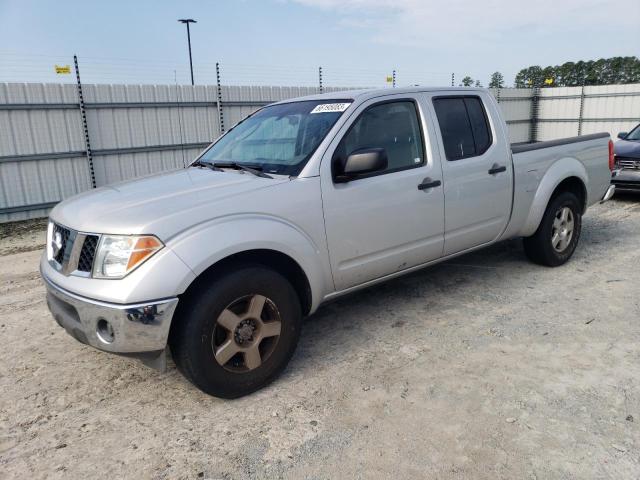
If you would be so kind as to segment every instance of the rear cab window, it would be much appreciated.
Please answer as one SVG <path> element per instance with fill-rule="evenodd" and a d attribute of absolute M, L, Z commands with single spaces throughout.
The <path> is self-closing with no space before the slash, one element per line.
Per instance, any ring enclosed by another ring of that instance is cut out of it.
<path fill-rule="evenodd" d="M 493 140 L 485 108 L 480 98 L 476 96 L 448 96 L 434 98 L 433 103 L 438 121 L 446 156 L 448 161 L 454 161 L 481 155 L 487 151 L 492 144 Z"/>

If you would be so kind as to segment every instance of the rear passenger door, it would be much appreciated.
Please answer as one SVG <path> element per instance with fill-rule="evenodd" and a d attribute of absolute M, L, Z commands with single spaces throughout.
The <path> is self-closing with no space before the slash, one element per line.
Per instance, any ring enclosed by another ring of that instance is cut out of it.
<path fill-rule="evenodd" d="M 511 213 L 512 197 L 512 166 L 509 145 L 499 123 L 492 120 L 498 118 L 494 102 L 485 102 L 480 95 L 432 96 L 432 103 L 438 125 L 439 140 L 442 162 L 445 203 L 445 231 L 444 254 L 448 255 L 490 242 L 498 237 L 507 225 Z"/>

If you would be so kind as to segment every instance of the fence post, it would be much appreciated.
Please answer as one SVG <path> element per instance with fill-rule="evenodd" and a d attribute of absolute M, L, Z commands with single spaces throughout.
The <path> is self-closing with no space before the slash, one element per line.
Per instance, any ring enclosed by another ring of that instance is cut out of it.
<path fill-rule="evenodd" d="M 318 70 L 319 78 L 319 93 L 323 94 L 323 77 L 322 66 L 320 66 Z"/>
<path fill-rule="evenodd" d="M 183 163 L 183 167 L 186 168 L 185 154 L 184 149 L 184 137 L 182 125 L 181 119 L 182 121 L 181 94 L 179 93 L 179 89 L 177 81 L 177 73 L 174 69 L 174 77 L 177 108 L 180 139 L 181 151 L 182 159 Z"/>
<path fill-rule="evenodd" d="M 538 134 L 539 106 L 540 87 L 533 87 L 533 95 L 531 99 L 532 103 L 531 108 L 530 138 L 529 139 L 531 143 L 537 142 Z"/>
<path fill-rule="evenodd" d="M 216 68 L 217 90 L 217 106 L 219 121 L 219 134 L 221 135 L 225 132 L 224 125 L 224 118 L 222 100 L 221 78 L 220 75 L 220 66 L 218 62 L 216 62 Z"/>
<path fill-rule="evenodd" d="M 583 116 L 585 97 L 585 81 L 583 77 L 583 80 L 581 90 L 580 101 L 579 112 L 578 127 L 578 131 L 577 135 L 580 136 L 582 135 Z"/>
<path fill-rule="evenodd" d="M 88 164 L 91 183 L 92 188 L 96 188 L 96 184 L 95 173 L 89 135 L 88 126 L 84 101 L 77 56 L 74 54 L 74 65 L 77 82 L 77 91 L 79 103 L 79 106 L 84 134 L 86 152 L 86 156 Z"/>

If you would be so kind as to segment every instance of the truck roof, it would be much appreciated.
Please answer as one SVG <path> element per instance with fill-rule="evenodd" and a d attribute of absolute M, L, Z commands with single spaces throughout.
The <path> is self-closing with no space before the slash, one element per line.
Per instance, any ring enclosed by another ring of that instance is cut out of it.
<path fill-rule="evenodd" d="M 292 98 L 276 102 L 276 104 L 288 103 L 296 101 L 311 100 L 343 100 L 348 99 L 357 100 L 365 100 L 385 95 L 409 93 L 428 92 L 472 92 L 487 91 L 483 88 L 473 87 L 435 87 L 413 86 L 414 87 L 392 88 L 364 89 L 359 89 L 338 91 Z"/>

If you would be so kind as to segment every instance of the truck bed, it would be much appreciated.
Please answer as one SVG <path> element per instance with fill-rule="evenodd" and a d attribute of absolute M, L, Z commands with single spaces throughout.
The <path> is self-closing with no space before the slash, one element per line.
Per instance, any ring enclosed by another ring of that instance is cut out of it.
<path fill-rule="evenodd" d="M 540 142 L 511 144 L 514 173 L 514 201 L 511 220 L 503 239 L 515 236 L 528 236 L 534 233 L 547 202 L 537 200 L 536 196 L 544 197 L 556 188 L 555 179 L 568 177 L 570 171 L 572 176 L 579 178 L 585 186 L 585 208 L 599 201 L 609 186 L 611 177 L 608 165 L 608 133 L 597 133 Z"/>
<path fill-rule="evenodd" d="M 605 132 L 599 133 L 570 137 L 547 141 L 535 142 L 520 142 L 511 144 L 512 153 L 514 154 L 564 145 L 582 142 L 602 138 L 608 138 L 609 134 Z"/>

